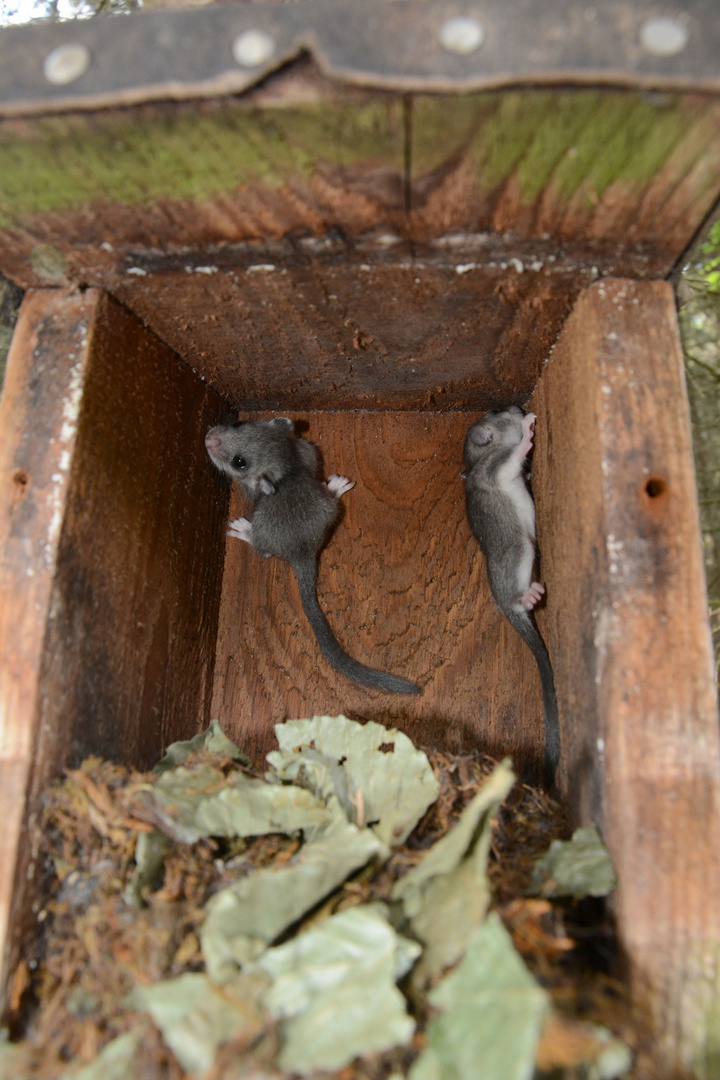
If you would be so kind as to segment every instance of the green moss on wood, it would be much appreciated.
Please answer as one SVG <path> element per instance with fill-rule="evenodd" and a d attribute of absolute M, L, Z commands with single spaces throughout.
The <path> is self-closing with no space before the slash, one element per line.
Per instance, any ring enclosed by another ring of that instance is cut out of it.
<path fill-rule="evenodd" d="M 719 137 L 717 107 L 710 101 L 679 96 L 651 99 L 641 93 L 577 89 L 570 91 L 528 90 L 476 95 L 463 98 L 421 98 L 416 102 L 414 124 L 420 150 L 413 155 L 418 169 L 429 171 L 470 143 L 477 188 L 488 194 L 512 177 L 523 203 L 530 204 L 550 185 L 554 198 L 565 204 L 583 190 L 600 197 L 612 183 L 620 183 L 640 193 L 680 148 L 682 159 L 695 161 L 700 153 L 713 153 L 708 137 L 708 124 Z"/>
<path fill-rule="evenodd" d="M 135 206 L 161 198 L 197 202 L 251 185 L 272 189 L 308 179 L 319 166 L 386 166 L 401 175 L 404 161 L 402 96 L 340 91 L 333 99 L 261 109 L 238 102 L 189 106 L 156 106 L 1 123 L 0 128 L 0 224 L 17 224 L 24 215 L 66 211 L 97 201 Z M 471 162 L 479 198 L 512 179 L 523 203 L 530 204 L 544 191 L 562 208 L 574 200 L 589 205 L 615 183 L 640 195 L 660 169 L 670 169 L 678 182 L 691 167 L 697 171 L 688 188 L 688 199 L 717 185 L 719 111 L 713 100 L 687 96 L 651 100 L 639 93 L 595 90 L 527 90 L 454 96 L 417 96 L 413 111 L 413 173 L 417 177 L 462 156 Z"/>
<path fill-rule="evenodd" d="M 70 210 L 93 200 L 135 205 L 163 197 L 195 201 L 223 193 L 231 193 L 244 183 L 277 187 L 296 177 L 309 177 L 319 161 L 344 166 L 366 158 L 401 169 L 403 160 L 401 103 L 380 97 L 360 102 L 354 98 L 290 108 L 260 110 L 228 105 L 216 108 L 163 107 L 39 119 L 22 123 L 8 122 L 0 126 L 0 220 L 7 225 L 23 214 Z"/>

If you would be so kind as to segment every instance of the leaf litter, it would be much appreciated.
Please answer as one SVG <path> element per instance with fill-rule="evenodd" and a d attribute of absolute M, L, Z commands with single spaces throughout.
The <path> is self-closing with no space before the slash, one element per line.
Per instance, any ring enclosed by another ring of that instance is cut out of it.
<path fill-rule="evenodd" d="M 336 1077 L 340 1080 L 524 1080 L 533 1076 L 609 1080 L 629 1073 L 633 1038 L 623 986 L 610 975 L 616 945 L 612 924 L 600 896 L 614 886 L 613 871 L 597 832 L 580 829 L 570 841 L 563 809 L 543 792 L 516 781 L 509 764 L 478 755 L 425 754 L 397 730 L 334 716 L 277 724 L 278 745 L 263 776 L 214 723 L 191 740 L 174 744 L 149 775 L 91 757 L 47 792 L 35 842 L 47 868 L 48 894 L 37 915 L 39 931 L 14 976 L 10 1041 L 0 1042 L 0 1080 L 184 1080 L 282 1080 L 291 1076 Z"/>

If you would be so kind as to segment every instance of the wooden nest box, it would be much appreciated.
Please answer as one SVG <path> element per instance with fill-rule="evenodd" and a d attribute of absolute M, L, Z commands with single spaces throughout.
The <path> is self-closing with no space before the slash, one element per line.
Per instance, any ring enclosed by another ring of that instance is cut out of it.
<path fill-rule="evenodd" d="M 720 20 L 703 0 L 664 4 L 562 0 L 409 2 L 300 0 L 293 4 L 240 4 L 5 30 L 0 33 L 0 270 L 27 290 L 10 353 L 0 413 L 0 653 L 0 912 L 9 980 L 34 921 L 35 854 L 27 840 L 43 787 L 66 765 L 96 753 L 148 768 L 171 740 L 192 736 L 213 717 L 258 762 L 274 743 L 273 722 L 339 712 L 398 726 L 420 746 L 511 755 L 518 766 L 539 764 L 542 748 L 541 703 L 535 661 L 491 603 L 482 558 L 466 522 L 460 460 L 465 430 L 484 409 L 528 403 L 538 415 L 532 475 L 547 605 L 538 615 L 556 675 L 562 734 L 561 787 L 578 822 L 597 821 L 619 871 L 615 908 L 635 1001 L 648 1017 L 665 1075 L 716 1076 L 720 1049 L 720 749 L 683 364 L 669 276 L 720 198 Z M 395 698 L 345 682 L 321 658 L 304 619 L 290 568 L 224 536 L 228 516 L 242 511 L 204 452 L 204 434 L 232 405 L 244 414 L 289 414 L 321 449 L 326 469 L 357 481 L 320 567 L 320 600 L 341 640 L 360 660 L 417 680 L 422 697 Z"/>

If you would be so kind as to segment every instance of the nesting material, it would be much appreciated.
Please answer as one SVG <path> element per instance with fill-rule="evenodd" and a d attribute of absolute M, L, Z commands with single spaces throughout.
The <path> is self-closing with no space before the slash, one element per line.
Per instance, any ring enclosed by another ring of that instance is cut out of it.
<path fill-rule="evenodd" d="M 611 978 L 614 934 L 601 900 L 557 898 L 546 883 L 540 897 L 527 896 L 539 858 L 568 834 L 563 809 L 544 793 L 516 781 L 509 762 L 497 763 L 481 755 L 424 754 L 398 731 L 332 716 L 277 725 L 279 745 L 262 776 L 214 724 L 190 742 L 176 744 L 149 775 L 91 757 L 48 791 L 37 843 L 47 863 L 48 885 L 35 954 L 24 958 L 15 975 L 12 1005 L 15 1042 L 0 1049 L 0 1077 L 33 1080 L 126 1078 L 335 1076 L 355 1080 L 408 1076 L 412 1080 L 444 1075 L 469 1078 L 482 1060 L 487 1077 L 529 1075 L 528 1070 L 593 1065 L 604 1078 L 623 1075 L 630 1063 L 626 1010 L 622 986 Z"/>

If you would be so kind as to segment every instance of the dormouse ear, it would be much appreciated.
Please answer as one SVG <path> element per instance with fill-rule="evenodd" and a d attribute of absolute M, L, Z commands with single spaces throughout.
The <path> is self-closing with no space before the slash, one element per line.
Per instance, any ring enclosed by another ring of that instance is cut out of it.
<path fill-rule="evenodd" d="M 285 431 L 290 431 L 293 429 L 294 425 L 293 421 L 286 417 L 275 417 L 269 421 L 269 425 Z"/>
<path fill-rule="evenodd" d="M 469 434 L 472 442 L 478 445 L 485 445 L 493 441 L 493 431 L 491 428 L 481 425 L 476 425 L 471 429 Z"/>
<path fill-rule="evenodd" d="M 276 487 L 266 476 L 262 476 L 259 481 L 259 487 L 261 492 L 266 495 L 272 495 L 276 493 Z"/>

